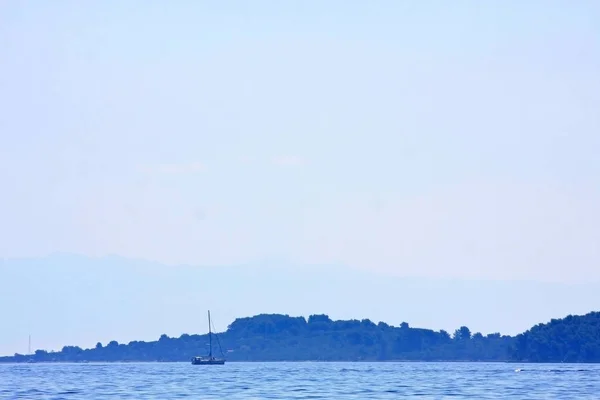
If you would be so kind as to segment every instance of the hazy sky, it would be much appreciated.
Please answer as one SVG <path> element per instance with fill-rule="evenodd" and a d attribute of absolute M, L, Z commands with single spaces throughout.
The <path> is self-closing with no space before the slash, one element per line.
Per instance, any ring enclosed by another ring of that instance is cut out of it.
<path fill-rule="evenodd" d="M 87 348 L 114 340 L 124 343 L 134 340 L 157 340 L 161 334 L 178 337 L 183 333 L 203 333 L 207 331 L 206 309 L 210 309 L 215 328 L 222 332 L 235 318 L 267 313 L 277 313 L 308 317 L 312 314 L 326 313 L 333 319 L 370 319 L 375 322 L 383 321 L 398 326 L 404 320 L 412 326 L 452 332 L 464 324 L 474 332 L 515 334 L 525 331 L 535 324 L 571 314 L 584 314 L 597 308 L 600 283 L 577 284 L 491 280 L 394 277 L 384 273 L 333 265 L 306 266 L 282 262 L 262 262 L 231 267 L 166 266 L 160 264 L 116 257 L 91 258 L 58 254 L 38 259 L 5 259 L 0 269 L 0 324 L 0 356 L 27 352 L 29 334 L 34 349 L 60 350 L 64 345 L 76 345 Z"/>
<path fill-rule="evenodd" d="M 397 275 L 443 276 L 580 282 L 600 279 L 600 4 L 596 1 L 243 1 L 1 1 L 0 5 L 0 256 L 41 256 L 57 251 L 93 255 L 116 254 L 174 264 L 227 265 L 272 259 L 304 264 L 339 264 Z"/>

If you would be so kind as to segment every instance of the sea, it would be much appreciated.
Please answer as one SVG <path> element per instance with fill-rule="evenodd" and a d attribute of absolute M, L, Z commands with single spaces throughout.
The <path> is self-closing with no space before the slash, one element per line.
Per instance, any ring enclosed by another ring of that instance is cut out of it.
<path fill-rule="evenodd" d="M 158 363 L 0 364 L 0 399 L 112 399 L 295 399 L 398 399 L 407 398 L 432 399 L 600 399 L 600 364 L 555 364 L 392 362 L 369 363 L 305 362 L 240 363 L 231 362 L 221 366 L 194 366 L 189 363 Z"/>

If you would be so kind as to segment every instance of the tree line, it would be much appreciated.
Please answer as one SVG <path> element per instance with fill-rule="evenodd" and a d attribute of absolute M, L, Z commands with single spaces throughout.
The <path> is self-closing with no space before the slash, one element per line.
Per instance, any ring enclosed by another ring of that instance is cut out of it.
<path fill-rule="evenodd" d="M 401 360 L 424 361 L 514 361 L 537 362 L 600 362 L 600 313 L 594 312 L 581 316 L 571 316 L 535 326 L 525 332 L 514 337 L 494 333 L 485 335 L 474 333 L 466 326 L 459 327 L 452 333 L 411 327 L 405 321 L 394 327 L 383 322 L 375 323 L 367 319 L 360 320 L 334 321 L 326 315 L 312 315 L 308 318 L 276 314 L 263 314 L 252 317 L 238 318 L 223 332 L 213 339 L 213 353 L 219 354 L 221 350 L 228 361 L 386 361 Z M 11 357 L 0 357 L 0 362 L 28 362 L 163 361 L 188 361 L 191 357 L 208 354 L 208 335 L 184 334 L 177 338 L 164 335 L 152 342 L 134 341 L 125 344 L 112 341 L 105 345 L 99 343 L 93 348 L 85 349 L 75 346 L 65 346 L 61 351 L 53 352 L 38 350 L 32 355 L 15 354 Z"/>

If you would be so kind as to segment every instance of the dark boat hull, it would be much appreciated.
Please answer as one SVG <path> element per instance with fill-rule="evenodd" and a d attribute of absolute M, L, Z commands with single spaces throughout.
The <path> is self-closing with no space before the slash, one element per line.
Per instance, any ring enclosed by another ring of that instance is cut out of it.
<path fill-rule="evenodd" d="M 192 364 L 195 365 L 223 365 L 225 364 L 225 360 L 221 359 L 192 359 Z"/>

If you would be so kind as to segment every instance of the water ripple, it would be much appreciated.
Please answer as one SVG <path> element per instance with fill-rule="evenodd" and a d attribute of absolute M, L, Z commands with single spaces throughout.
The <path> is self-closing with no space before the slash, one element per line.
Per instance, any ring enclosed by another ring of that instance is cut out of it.
<path fill-rule="evenodd" d="M 224 366 L 193 366 L 187 363 L 57 364 L 0 365 L 0 399 L 64 400 L 93 399 L 105 400 L 120 399 L 183 399 L 187 398 L 248 400 L 255 399 L 393 399 L 405 397 L 418 397 L 424 399 L 504 399 L 508 398 L 529 399 L 596 399 L 600 390 L 600 366 L 568 364 L 542 365 L 522 365 L 499 363 L 304 363 L 229 363 Z"/>

